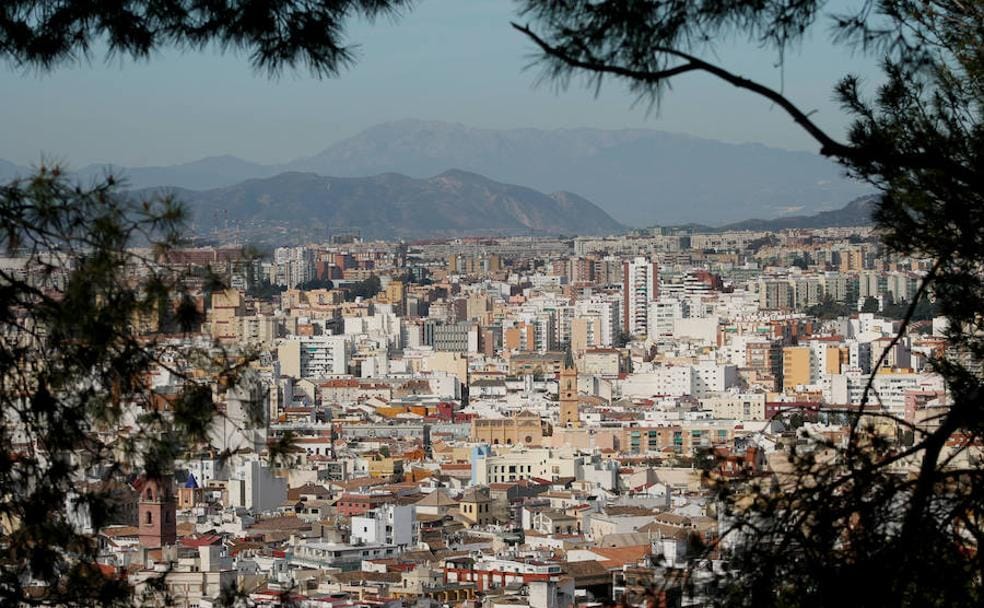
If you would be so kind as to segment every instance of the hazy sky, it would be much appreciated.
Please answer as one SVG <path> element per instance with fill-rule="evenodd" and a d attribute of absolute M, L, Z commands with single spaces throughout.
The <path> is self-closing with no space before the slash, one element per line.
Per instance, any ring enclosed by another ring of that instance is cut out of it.
<path fill-rule="evenodd" d="M 646 127 L 738 142 L 758 142 L 785 148 L 816 150 L 815 146 L 782 112 L 761 100 L 703 75 L 685 75 L 676 80 L 658 113 L 647 113 L 620 85 L 611 81 L 597 98 L 579 85 L 560 93 L 551 85 L 536 86 L 537 69 L 526 70 L 533 48 L 509 26 L 515 6 L 506 0 L 422 0 L 414 10 L 395 22 L 355 23 L 349 30 L 349 42 L 360 45 L 358 63 L 339 78 L 318 81 L 305 72 L 289 72 L 274 81 L 252 70 L 245 55 L 165 51 L 146 62 L 94 59 L 89 64 L 61 67 L 49 75 L 25 74 L 0 63 L 0 158 L 23 164 L 36 163 L 43 154 L 79 166 L 98 161 L 134 166 L 185 162 L 212 155 L 232 154 L 258 162 L 281 162 L 318 152 L 331 143 L 379 122 L 407 118 L 455 121 L 482 127 Z M 797 51 L 787 55 L 784 92 L 805 109 L 816 110 L 815 121 L 836 133 L 842 133 L 846 123 L 831 94 L 834 83 L 847 71 L 874 76 L 873 62 L 829 46 L 822 28 Z M 778 87 L 781 81 L 774 54 L 732 43 L 718 48 L 718 60 L 732 69 Z"/>

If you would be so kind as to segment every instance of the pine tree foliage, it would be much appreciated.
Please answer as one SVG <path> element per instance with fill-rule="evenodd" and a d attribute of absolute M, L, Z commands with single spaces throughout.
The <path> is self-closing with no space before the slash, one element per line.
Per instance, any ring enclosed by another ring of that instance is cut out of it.
<path fill-rule="evenodd" d="M 47 70 L 60 64 L 88 57 L 93 49 L 104 45 L 109 54 L 147 60 L 154 51 L 169 47 L 199 51 L 213 44 L 224 50 L 246 51 L 254 68 L 274 74 L 285 68 L 308 67 L 316 76 L 334 76 L 353 61 L 353 49 L 344 43 L 344 27 L 351 18 L 374 19 L 381 16 L 392 16 L 410 5 L 409 0 L 128 0 L 106 2 L 80 0 L 6 0 L 0 3 L 0 58 L 23 67 Z"/>
<path fill-rule="evenodd" d="M 0 604 L 97 605 L 130 604 L 131 591 L 124 579 L 106 574 L 97 563 L 99 551 L 97 532 L 121 516 L 121 490 L 138 475 L 159 479 L 173 473 L 174 459 L 192 449 L 209 446 L 212 419 L 222 415 L 216 398 L 223 390 L 237 385 L 252 356 L 248 353 L 231 354 L 208 346 L 191 346 L 184 338 L 200 324 L 200 314 L 179 273 L 160 262 L 180 242 L 185 211 L 169 197 L 137 201 L 120 194 L 118 183 L 111 177 L 88 188 L 75 184 L 57 168 L 42 168 L 32 177 L 0 186 L 0 246 L 8 257 L 0 269 L 0 437 Z M 153 376 L 167 372 L 178 381 L 179 391 L 164 393 L 154 387 Z"/>

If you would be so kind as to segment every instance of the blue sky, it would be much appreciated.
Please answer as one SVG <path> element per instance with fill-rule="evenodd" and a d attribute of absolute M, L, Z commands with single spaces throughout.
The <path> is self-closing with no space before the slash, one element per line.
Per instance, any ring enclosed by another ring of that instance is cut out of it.
<path fill-rule="evenodd" d="M 352 24 L 348 41 L 359 45 L 357 64 L 337 79 L 317 80 L 305 72 L 288 72 L 274 80 L 252 70 L 245 55 L 162 51 L 148 61 L 106 60 L 99 54 L 83 65 L 63 66 L 49 74 L 24 73 L 0 64 L 0 158 L 24 164 L 36 163 L 43 155 L 77 166 L 99 161 L 134 166 L 185 162 L 212 155 L 232 154 L 257 162 L 280 162 L 316 153 L 331 143 L 379 122 L 408 118 L 454 121 L 480 127 L 543 127 L 653 128 L 736 142 L 758 142 L 783 148 L 813 150 L 817 147 L 782 113 L 764 101 L 703 75 L 686 75 L 677 80 L 657 112 L 649 112 L 617 83 L 609 82 L 598 97 L 577 84 L 564 93 L 549 85 L 536 86 L 537 69 L 524 70 L 533 52 L 529 43 L 508 25 L 515 16 L 513 3 L 503 0 L 423 0 L 401 20 Z M 842 134 L 847 123 L 831 94 L 834 83 L 848 71 L 875 78 L 874 62 L 828 44 L 825 30 L 818 28 L 809 40 L 786 56 L 784 87 L 786 94 L 807 110 L 816 110 L 815 121 L 835 134 Z M 746 44 L 726 44 L 717 49 L 717 61 L 734 70 L 777 87 L 781 81 L 774 54 Z"/>

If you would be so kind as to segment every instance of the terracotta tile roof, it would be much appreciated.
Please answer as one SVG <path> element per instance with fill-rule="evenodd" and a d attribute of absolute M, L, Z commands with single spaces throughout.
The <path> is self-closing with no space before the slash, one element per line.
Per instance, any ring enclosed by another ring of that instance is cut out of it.
<path fill-rule="evenodd" d="M 176 527 L 177 536 L 180 537 L 192 535 L 196 532 L 196 526 L 194 523 L 186 522 L 178 523 Z"/>
<path fill-rule="evenodd" d="M 111 538 L 117 538 L 134 536 L 132 537 L 139 536 L 139 528 L 135 526 L 110 526 L 101 530 L 102 535 Z"/>
<path fill-rule="evenodd" d="M 609 582 L 611 575 L 608 568 L 600 562 L 592 560 L 588 561 L 572 562 L 562 563 L 561 567 L 564 572 L 575 579 L 575 584 L 586 579 L 595 578 Z"/>
<path fill-rule="evenodd" d="M 641 516 L 656 515 L 652 509 L 636 506 L 610 506 L 605 509 L 605 514 L 612 516 Z"/>
<path fill-rule="evenodd" d="M 452 498 L 445 489 L 439 488 L 415 503 L 416 505 L 423 506 L 432 506 L 441 507 L 445 506 L 449 507 L 457 505 L 458 501 Z"/>
<path fill-rule="evenodd" d="M 345 481 L 332 482 L 332 486 L 340 488 L 344 490 L 355 490 L 360 488 L 377 486 L 386 484 L 388 482 L 384 479 L 378 479 L 370 477 L 363 477 Z"/>
<path fill-rule="evenodd" d="M 179 541 L 180 544 L 186 547 L 194 548 L 213 545 L 218 543 L 221 541 L 221 537 L 217 535 L 207 535 L 196 538 L 188 537 L 181 538 Z"/>
<path fill-rule="evenodd" d="M 229 551 L 230 556 L 235 556 L 239 553 L 245 550 L 260 550 L 265 548 L 266 544 L 254 541 L 237 541 L 232 544 Z"/>
<path fill-rule="evenodd" d="M 654 518 L 656 522 L 663 523 L 669 525 L 681 527 L 688 527 L 691 525 L 691 521 L 689 517 L 679 515 L 672 513 L 665 512 L 656 514 Z"/>
<path fill-rule="evenodd" d="M 329 496 L 331 493 L 329 489 L 321 485 L 312 483 L 308 483 L 301 486 L 289 489 L 287 494 L 288 500 L 293 501 L 299 500 L 302 495 Z"/>
<path fill-rule="evenodd" d="M 612 548 L 592 548 L 591 552 L 596 554 L 602 557 L 601 563 L 608 568 L 618 568 L 624 565 L 634 563 L 641 560 L 651 553 L 651 544 Z"/>

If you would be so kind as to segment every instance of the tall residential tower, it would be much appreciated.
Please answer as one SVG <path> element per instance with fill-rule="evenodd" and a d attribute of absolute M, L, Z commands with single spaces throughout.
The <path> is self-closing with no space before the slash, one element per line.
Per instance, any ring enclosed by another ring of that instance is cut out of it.
<path fill-rule="evenodd" d="M 659 280 L 659 268 L 658 263 L 643 257 L 638 257 L 623 262 L 623 330 L 630 335 L 647 335 L 649 327 L 649 316 L 650 303 L 657 301 Z"/>

